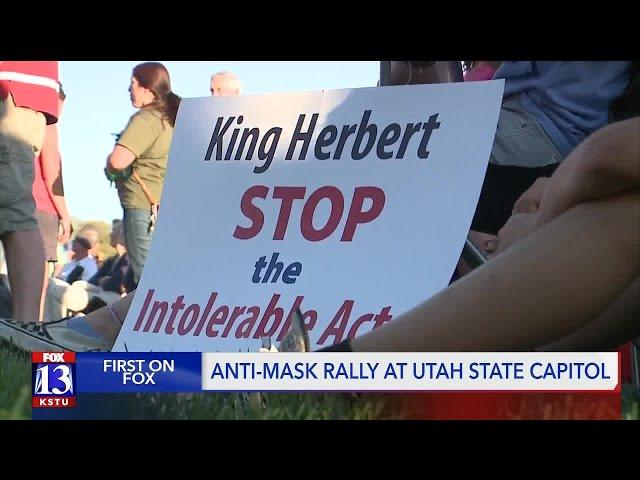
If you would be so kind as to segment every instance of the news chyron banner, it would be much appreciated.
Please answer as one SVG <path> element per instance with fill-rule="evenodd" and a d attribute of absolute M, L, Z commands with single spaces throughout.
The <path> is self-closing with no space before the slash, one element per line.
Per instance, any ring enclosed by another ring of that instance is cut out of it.
<path fill-rule="evenodd" d="M 156 231 L 137 292 L 113 351 L 257 351 L 264 336 L 280 342 L 289 327 L 291 315 L 300 308 L 309 331 L 312 349 L 330 345 L 380 326 L 446 287 L 453 273 L 473 217 L 493 143 L 503 92 L 503 81 L 405 86 L 183 99 L 174 134 Z"/>
<path fill-rule="evenodd" d="M 318 392 L 373 392 L 378 391 L 429 392 L 447 391 L 474 392 L 482 391 L 525 392 L 620 392 L 619 358 L 617 352 L 591 353 L 494 353 L 452 352 L 432 353 L 425 352 L 395 353 L 388 352 L 366 353 L 271 353 L 229 353 L 165 352 L 53 353 L 39 352 L 32 354 L 33 370 L 33 407 L 76 407 L 75 395 L 84 393 L 199 392 L 205 391 L 226 392 L 274 391 L 281 392 L 309 391 Z"/>
<path fill-rule="evenodd" d="M 109 418 L 126 410 L 126 405 L 101 394 L 117 393 L 134 394 L 160 392 L 202 393 L 257 392 L 404 392 L 404 395 L 385 396 L 384 408 L 404 418 L 427 419 L 620 419 L 620 358 L 617 352 L 566 353 L 452 352 L 386 353 L 265 353 L 129 352 L 34 352 L 32 356 L 32 402 L 34 419 L 74 419 Z"/>

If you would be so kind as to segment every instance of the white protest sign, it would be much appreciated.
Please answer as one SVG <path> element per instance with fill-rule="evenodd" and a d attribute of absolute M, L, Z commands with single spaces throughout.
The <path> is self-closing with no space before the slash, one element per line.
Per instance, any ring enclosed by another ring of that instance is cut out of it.
<path fill-rule="evenodd" d="M 503 91 L 503 81 L 493 81 L 260 95 L 185 99 L 181 104 L 173 140 L 157 227 L 138 290 L 113 351 L 256 351 L 264 335 L 276 342 L 288 331 L 289 317 L 299 307 L 308 326 L 313 350 L 368 332 L 432 296 L 448 284 L 462 249 L 478 199 L 493 142 Z"/>

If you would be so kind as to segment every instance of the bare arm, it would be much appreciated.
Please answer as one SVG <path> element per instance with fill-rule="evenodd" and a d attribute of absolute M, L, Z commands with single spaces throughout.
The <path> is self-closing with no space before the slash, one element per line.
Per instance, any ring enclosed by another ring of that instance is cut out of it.
<path fill-rule="evenodd" d="M 591 135 L 572 152 L 558 168 L 551 178 L 538 179 L 520 198 L 514 206 L 514 214 L 500 231 L 498 253 L 503 251 L 563 213 L 580 204 L 608 197 L 640 187 L 640 117 L 612 124 Z"/>
<path fill-rule="evenodd" d="M 57 124 L 53 124 L 46 127 L 45 138 L 40 158 L 43 175 L 48 193 L 56 209 L 64 230 L 61 240 L 63 242 L 67 241 L 71 233 L 70 230 L 71 227 L 70 216 L 64 194 L 64 190 L 59 143 L 59 138 Z"/>
<path fill-rule="evenodd" d="M 118 171 L 123 170 L 133 163 L 136 159 L 135 154 L 128 149 L 121 145 L 117 144 L 112 152 L 108 157 L 106 167 L 109 172 Z"/>
<path fill-rule="evenodd" d="M 562 213 L 579 204 L 617 194 L 640 186 L 640 116 L 612 124 L 594 133 L 577 147 L 558 168 L 549 181 L 541 202 L 536 223 L 537 227 L 545 224 Z"/>

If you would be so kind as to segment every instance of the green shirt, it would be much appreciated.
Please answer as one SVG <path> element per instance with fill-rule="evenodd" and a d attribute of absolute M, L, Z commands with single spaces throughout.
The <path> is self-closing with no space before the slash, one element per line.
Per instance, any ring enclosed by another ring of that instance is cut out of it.
<path fill-rule="evenodd" d="M 153 196 L 156 202 L 160 201 L 167 163 L 167 159 L 174 129 L 158 110 L 142 109 L 131 117 L 127 126 L 116 143 L 131 151 L 136 157 L 132 166 Z M 121 203 L 123 208 L 150 209 L 150 204 L 141 187 L 132 175 L 126 179 L 119 179 L 116 183 Z"/>

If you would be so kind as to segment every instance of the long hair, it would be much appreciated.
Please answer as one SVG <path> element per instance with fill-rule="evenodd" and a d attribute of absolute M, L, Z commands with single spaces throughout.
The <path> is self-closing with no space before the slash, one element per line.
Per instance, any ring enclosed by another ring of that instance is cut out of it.
<path fill-rule="evenodd" d="M 155 62 L 148 62 L 137 65 L 134 69 L 132 76 L 136 79 L 141 86 L 151 91 L 155 95 L 155 100 L 145 107 L 156 109 L 160 111 L 173 128 L 175 125 L 176 117 L 181 98 L 171 91 L 171 86 L 169 72 L 163 64 Z"/>

